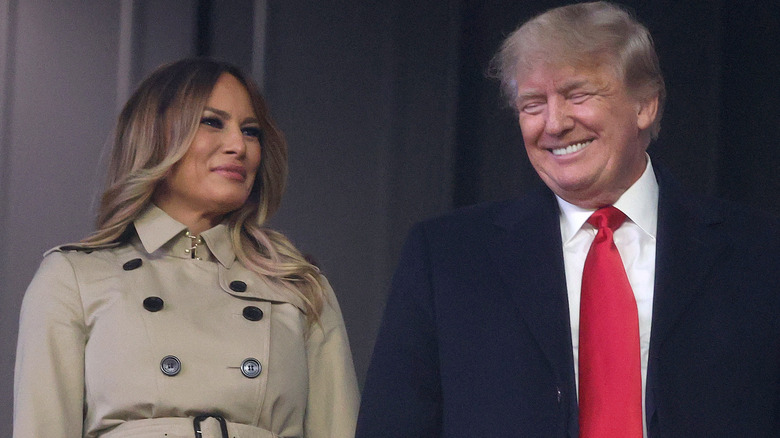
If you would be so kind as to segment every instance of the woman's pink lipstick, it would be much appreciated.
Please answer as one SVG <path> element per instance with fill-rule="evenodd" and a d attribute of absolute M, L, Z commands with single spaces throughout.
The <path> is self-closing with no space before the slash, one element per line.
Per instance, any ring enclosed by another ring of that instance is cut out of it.
<path fill-rule="evenodd" d="M 247 173 L 245 167 L 238 165 L 225 165 L 221 166 L 218 166 L 212 169 L 213 172 L 216 172 L 226 177 L 227 178 L 241 182 L 245 182 Z"/>

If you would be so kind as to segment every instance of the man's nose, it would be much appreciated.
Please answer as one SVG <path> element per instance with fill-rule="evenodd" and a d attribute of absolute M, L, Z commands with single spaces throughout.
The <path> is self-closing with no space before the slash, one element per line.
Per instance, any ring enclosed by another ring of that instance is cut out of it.
<path fill-rule="evenodd" d="M 574 128 L 574 121 L 569 113 L 568 108 L 565 102 L 554 100 L 548 102 L 547 107 L 545 125 L 545 131 L 548 135 L 559 136 Z"/>

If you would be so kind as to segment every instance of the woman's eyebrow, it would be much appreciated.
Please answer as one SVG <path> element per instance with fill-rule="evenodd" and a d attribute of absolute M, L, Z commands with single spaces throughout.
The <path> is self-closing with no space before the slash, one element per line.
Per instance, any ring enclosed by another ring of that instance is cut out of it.
<path fill-rule="evenodd" d="M 203 109 L 214 113 L 219 116 L 225 119 L 231 119 L 231 116 L 228 112 L 211 107 L 207 106 Z"/>

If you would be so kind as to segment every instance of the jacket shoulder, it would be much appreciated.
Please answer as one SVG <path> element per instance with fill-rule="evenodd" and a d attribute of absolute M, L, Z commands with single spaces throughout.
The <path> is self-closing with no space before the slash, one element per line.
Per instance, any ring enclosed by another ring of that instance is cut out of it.
<path fill-rule="evenodd" d="M 415 227 L 426 232 L 447 232 L 472 234 L 469 231 L 480 232 L 496 227 L 503 228 L 510 228 L 516 224 L 523 221 L 532 216 L 558 215 L 558 207 L 553 194 L 545 188 L 541 187 L 528 192 L 522 197 L 499 201 L 492 201 L 461 208 L 445 214 L 421 222 Z"/>
<path fill-rule="evenodd" d="M 73 243 L 56 246 L 45 252 L 41 267 L 51 265 L 60 266 L 65 263 L 81 278 L 85 280 L 106 275 L 112 272 L 115 267 L 129 261 L 135 251 L 132 244 L 118 242 L 102 245 L 86 245 L 79 243 Z"/>

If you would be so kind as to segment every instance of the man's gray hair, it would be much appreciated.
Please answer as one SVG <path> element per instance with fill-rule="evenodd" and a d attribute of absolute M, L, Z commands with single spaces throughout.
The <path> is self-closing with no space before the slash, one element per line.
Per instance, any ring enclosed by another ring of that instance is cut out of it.
<path fill-rule="evenodd" d="M 658 111 L 651 128 L 652 138 L 657 138 L 666 95 L 665 85 L 653 42 L 648 30 L 621 7 L 607 2 L 597 2 L 573 4 L 549 10 L 525 22 L 507 38 L 491 62 L 490 73 L 500 80 L 502 89 L 511 106 L 515 107 L 518 80 L 536 66 L 542 63 L 580 67 L 612 66 L 618 79 L 622 77 L 629 92 L 640 100 L 658 96 Z"/>

